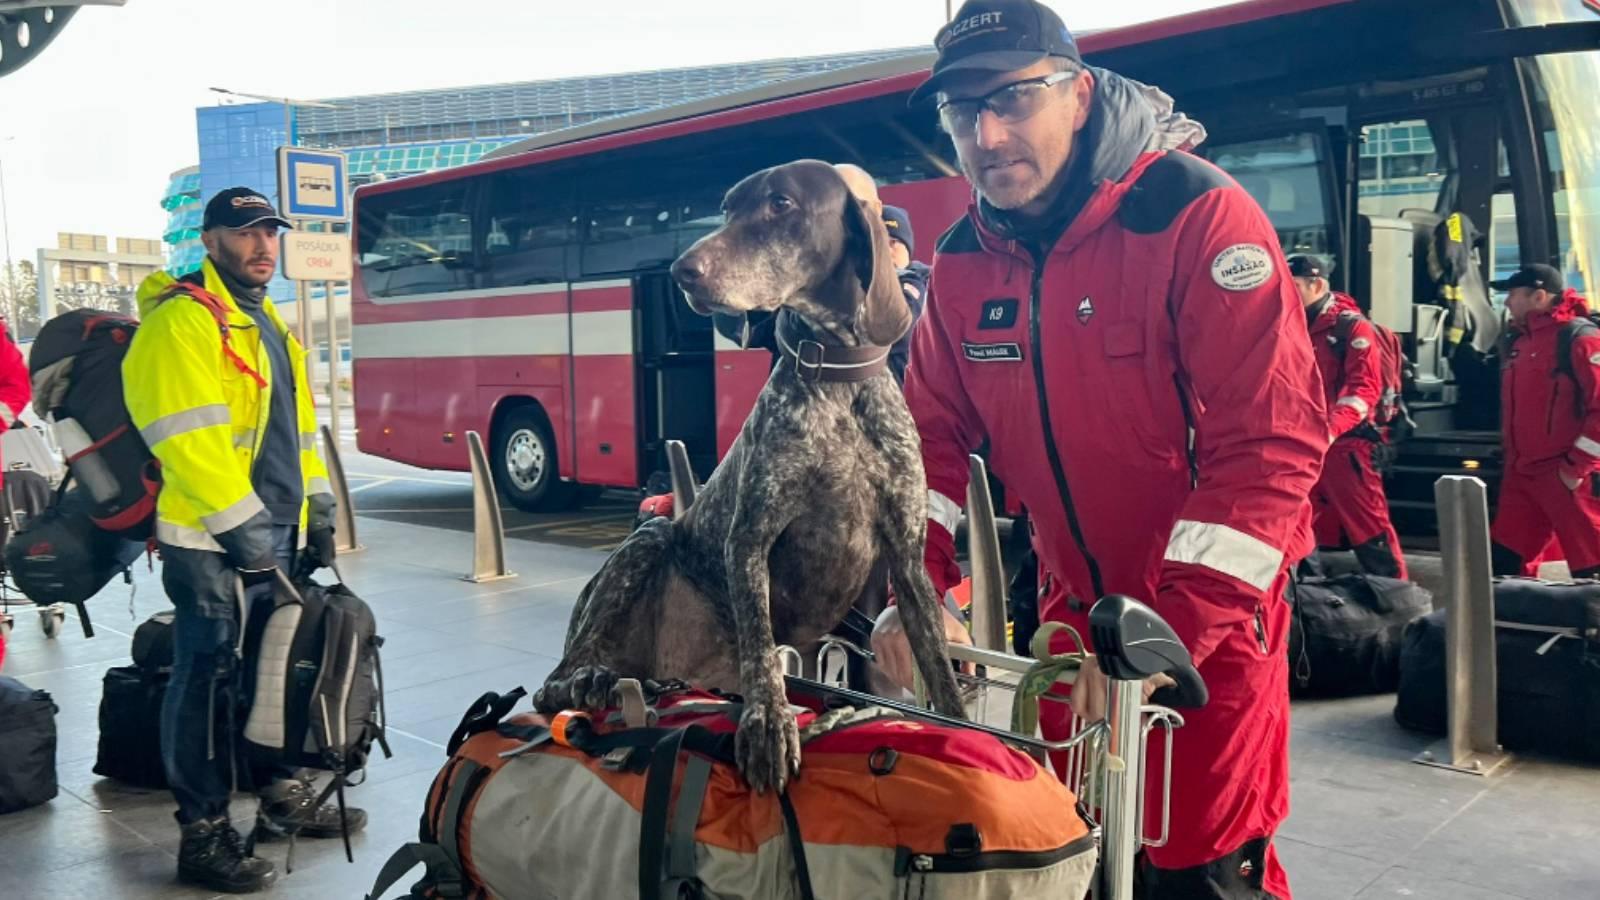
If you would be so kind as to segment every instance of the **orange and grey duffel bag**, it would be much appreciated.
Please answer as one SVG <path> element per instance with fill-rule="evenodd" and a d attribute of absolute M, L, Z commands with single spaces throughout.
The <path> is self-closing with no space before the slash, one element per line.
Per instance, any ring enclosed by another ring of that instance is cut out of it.
<path fill-rule="evenodd" d="M 803 742 L 800 776 L 781 794 L 758 795 L 747 787 L 732 762 L 733 737 L 741 706 L 737 699 L 674 684 L 652 698 L 592 717 L 507 715 L 524 693 L 487 694 L 474 704 L 450 741 L 450 758 L 430 788 L 418 842 L 404 846 L 385 865 L 368 900 L 378 900 L 420 863 L 428 869 L 412 898 L 550 898 L 554 900 L 676 900 L 683 897 L 725 900 L 812 900 L 816 898 L 960 900 L 1086 896 L 1094 875 L 1098 847 L 1072 793 L 1031 757 L 985 732 L 910 718 L 880 707 L 825 709 L 824 694 L 790 680 Z"/>

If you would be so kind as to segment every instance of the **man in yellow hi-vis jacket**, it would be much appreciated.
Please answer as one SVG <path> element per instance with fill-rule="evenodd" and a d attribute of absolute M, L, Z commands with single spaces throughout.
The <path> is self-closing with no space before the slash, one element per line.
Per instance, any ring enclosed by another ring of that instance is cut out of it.
<path fill-rule="evenodd" d="M 234 894 L 263 890 L 277 878 L 272 862 L 251 856 L 228 818 L 230 736 L 213 734 L 216 695 L 237 682 L 237 578 L 256 590 L 270 592 L 273 569 L 312 569 L 333 563 L 333 494 L 316 445 L 316 420 L 302 348 L 279 317 L 265 290 L 276 269 L 279 227 L 289 227 L 263 195 L 245 188 L 231 188 L 212 197 L 204 213 L 202 238 L 208 253 L 201 270 L 183 279 L 221 301 L 217 308 L 179 291 L 164 272 L 147 279 L 139 291 L 142 321 L 123 364 L 125 399 L 134 424 L 162 466 L 155 530 L 164 562 L 163 584 L 174 605 L 174 665 L 161 716 L 163 759 L 183 835 L 179 856 L 179 879 Z M 258 769 L 249 773 L 262 798 L 258 822 L 264 835 L 291 831 L 312 838 L 340 834 L 337 809 L 319 804 L 311 781 L 291 769 Z M 351 831 L 364 825 L 365 813 L 347 809 Z"/>

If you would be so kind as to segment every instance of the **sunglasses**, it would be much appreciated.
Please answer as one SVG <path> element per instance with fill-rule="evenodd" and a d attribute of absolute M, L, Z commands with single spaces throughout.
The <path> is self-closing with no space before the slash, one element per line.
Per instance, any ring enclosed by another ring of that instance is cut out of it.
<path fill-rule="evenodd" d="M 974 133 L 982 111 L 987 109 L 1003 123 L 1014 124 L 1031 118 L 1047 105 L 1050 87 L 1074 80 L 1081 72 L 1077 70 L 1068 70 L 1037 78 L 1022 80 L 1004 85 L 981 97 L 961 99 L 946 99 L 938 105 L 941 127 L 952 136 L 967 137 Z"/>

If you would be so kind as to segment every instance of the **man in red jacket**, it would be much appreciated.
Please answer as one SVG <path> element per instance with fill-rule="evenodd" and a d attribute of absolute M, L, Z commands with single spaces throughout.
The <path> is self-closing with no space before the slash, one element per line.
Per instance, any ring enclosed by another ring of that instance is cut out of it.
<path fill-rule="evenodd" d="M 1535 574 L 1541 561 L 1565 558 L 1574 577 L 1600 577 L 1600 416 L 1600 329 L 1588 320 L 1587 302 L 1572 289 L 1564 289 L 1561 273 L 1548 265 L 1529 265 L 1493 287 L 1508 291 L 1506 304 L 1512 330 L 1502 361 L 1502 408 L 1504 471 L 1491 533 L 1495 573 L 1500 575 Z"/>
<path fill-rule="evenodd" d="M 1372 419 L 1382 394 L 1382 354 L 1376 333 L 1353 298 L 1330 289 L 1327 277 L 1332 270 L 1328 262 L 1310 254 L 1289 258 L 1289 269 L 1305 308 L 1314 352 L 1323 383 L 1328 412 L 1329 449 L 1321 478 L 1311 494 L 1314 532 L 1319 546 L 1352 547 L 1363 570 L 1370 574 L 1405 579 L 1405 562 L 1383 491 L 1382 478 L 1374 466 L 1373 454 L 1384 438 Z"/>
<path fill-rule="evenodd" d="M 1050 9 L 1031 0 L 972 0 L 939 32 L 933 76 L 912 98 L 934 97 L 978 200 L 940 240 L 925 314 L 915 334 L 906 390 L 921 437 L 930 491 L 929 569 L 941 593 L 957 580 L 953 536 L 966 488 L 969 453 L 988 440 L 992 470 L 1029 511 L 1043 568 L 1055 577 L 1041 603 L 1041 620 L 1067 622 L 1087 636 L 1087 611 L 1099 596 L 1121 592 L 1150 602 L 1187 645 L 1212 694 L 1208 707 L 1188 712 L 1174 742 L 1171 842 L 1149 849 L 1141 873 L 1143 898 L 1289 897 L 1289 884 L 1270 841 L 1288 809 L 1287 567 L 1312 549 L 1308 498 L 1329 442 L 1321 388 L 1301 309 L 1272 225 L 1252 198 L 1223 172 L 1187 152 L 1204 130 L 1172 111 L 1166 95 L 1103 70 L 1084 68 L 1068 30 Z M 1089 665 L 1073 693 L 1074 705 L 1091 714 L 1104 702 L 1105 678 Z M 1047 733 L 1058 736 L 1069 726 L 1060 704 L 1048 704 Z M 891 612 L 873 645 L 887 648 L 898 641 Z M 1147 793 L 1158 815 L 1160 791 Z"/>

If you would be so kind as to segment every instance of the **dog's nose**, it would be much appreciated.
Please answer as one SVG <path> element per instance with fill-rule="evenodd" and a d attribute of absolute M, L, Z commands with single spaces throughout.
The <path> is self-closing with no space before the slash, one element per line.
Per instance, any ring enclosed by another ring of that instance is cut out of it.
<path fill-rule="evenodd" d="M 680 286 L 687 287 L 695 285 L 704 280 L 708 272 L 709 262 L 704 255 L 687 253 L 678 258 L 671 267 L 670 273 L 673 278 Z"/>

